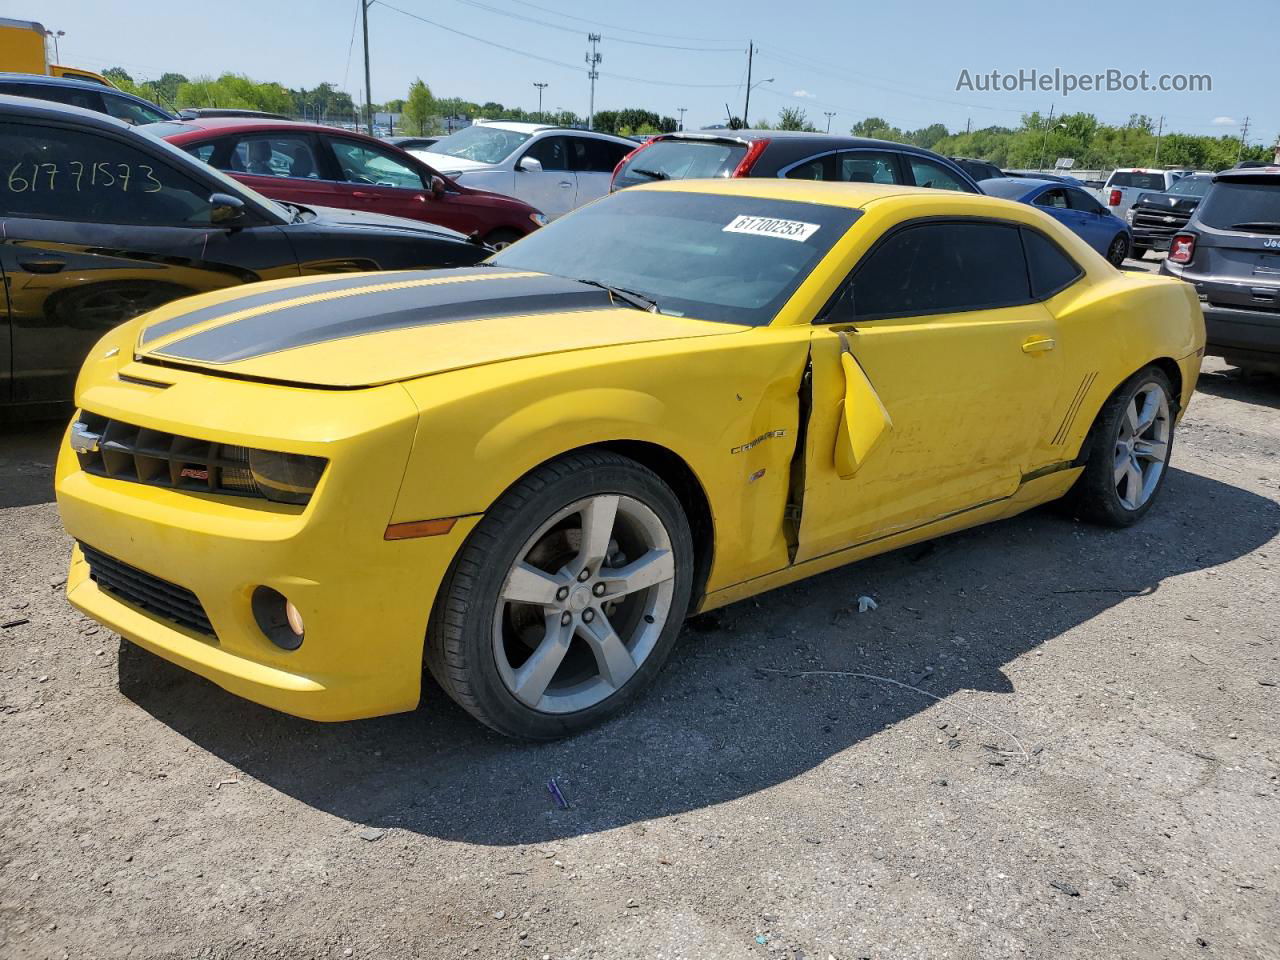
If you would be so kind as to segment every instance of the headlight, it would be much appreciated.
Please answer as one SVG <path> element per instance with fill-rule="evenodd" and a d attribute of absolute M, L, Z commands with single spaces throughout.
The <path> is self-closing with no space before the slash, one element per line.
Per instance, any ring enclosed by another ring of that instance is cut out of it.
<path fill-rule="evenodd" d="M 294 454 L 287 454 L 255 449 L 249 449 L 249 467 L 253 480 L 264 497 L 275 502 L 303 505 L 308 503 L 321 477 L 327 462 L 324 458 Z"/>
<path fill-rule="evenodd" d="M 538 226 L 544 226 L 550 221 L 543 213 L 530 213 L 530 219 Z"/>
<path fill-rule="evenodd" d="M 1135 214 L 1135 210 L 1131 207 L 1126 213 L 1126 219 L 1128 223 L 1132 224 L 1134 220 Z"/>

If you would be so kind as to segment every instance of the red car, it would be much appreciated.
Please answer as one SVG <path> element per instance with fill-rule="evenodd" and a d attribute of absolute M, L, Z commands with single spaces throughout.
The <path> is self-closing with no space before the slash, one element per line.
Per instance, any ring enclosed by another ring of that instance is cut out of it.
<path fill-rule="evenodd" d="M 344 208 L 416 219 L 472 235 L 497 248 L 508 245 L 547 222 L 541 212 L 518 199 L 462 186 L 439 174 L 421 160 L 383 141 L 337 128 L 289 121 L 236 118 L 204 118 L 188 121 L 150 124 L 141 129 L 168 141 L 272 199 L 308 207 Z"/>

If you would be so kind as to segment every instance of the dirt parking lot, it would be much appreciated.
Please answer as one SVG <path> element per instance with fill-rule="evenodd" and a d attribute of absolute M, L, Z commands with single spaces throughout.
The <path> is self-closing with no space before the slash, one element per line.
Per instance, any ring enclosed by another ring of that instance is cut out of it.
<path fill-rule="evenodd" d="M 1162 501 L 1136 529 L 1116 532 L 1073 523 L 1048 510 L 905 550 L 745 602 L 689 627 L 654 691 L 620 719 L 568 742 L 530 747 L 487 734 L 431 686 L 415 714 L 335 726 L 310 724 L 261 709 L 143 654 L 118 660 L 118 640 L 67 607 L 61 590 L 69 544 L 59 526 L 50 483 L 56 428 L 0 434 L 0 956 L 7 958 L 741 958 L 1280 958 L 1280 382 L 1244 380 L 1212 360 L 1179 435 Z M 569 805 L 559 810 L 546 785 L 554 777 Z M 857 612 L 865 594 L 879 609 Z"/>

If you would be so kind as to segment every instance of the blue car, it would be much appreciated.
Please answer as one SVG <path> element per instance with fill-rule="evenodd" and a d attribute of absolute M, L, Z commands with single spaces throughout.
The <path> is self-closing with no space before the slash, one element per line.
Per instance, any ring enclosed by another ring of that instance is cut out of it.
<path fill-rule="evenodd" d="M 1116 266 L 1120 266 L 1132 250 L 1132 234 L 1128 224 L 1111 213 L 1084 189 L 1061 182 L 1029 178 L 994 178 L 980 181 L 979 185 L 985 194 L 1034 205 L 1060 221 Z"/>

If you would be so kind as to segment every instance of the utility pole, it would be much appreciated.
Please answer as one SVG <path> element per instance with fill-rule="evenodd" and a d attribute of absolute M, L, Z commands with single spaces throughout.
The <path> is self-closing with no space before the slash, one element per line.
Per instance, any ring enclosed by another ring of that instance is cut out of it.
<path fill-rule="evenodd" d="M 362 0 L 363 39 L 365 90 L 366 131 L 371 137 L 373 134 L 373 118 L 370 85 L 370 71 L 368 21 L 368 8 L 372 0 Z"/>
<path fill-rule="evenodd" d="M 679 122 L 678 129 L 683 131 L 683 118 L 688 108 L 684 107 L 679 107 L 681 108 L 677 108 L 679 115 Z"/>
<path fill-rule="evenodd" d="M 1164 117 L 1162 114 L 1159 118 L 1158 123 L 1157 138 L 1155 152 L 1154 166 L 1159 166 L 1159 160 L 1161 142 Z"/>
<path fill-rule="evenodd" d="M 594 92 L 595 82 L 599 75 L 597 68 L 602 59 L 597 50 L 597 46 L 601 40 L 601 34 L 589 33 L 588 40 L 591 45 L 591 52 L 585 55 L 585 59 L 588 65 L 588 75 L 590 82 L 590 90 L 589 111 L 587 129 L 593 129 L 594 107 Z"/>
<path fill-rule="evenodd" d="M 538 112 L 539 122 L 544 122 L 545 120 L 542 110 L 542 104 L 543 90 L 550 84 L 546 82 L 533 82 L 533 84 L 538 90 Z"/>
<path fill-rule="evenodd" d="M 835 114 L 835 111 L 824 111 L 824 115 L 826 116 L 827 120 L 827 124 L 826 131 L 828 134 L 830 133 L 831 121 Z"/>
<path fill-rule="evenodd" d="M 1237 154 L 1237 163 L 1241 159 L 1243 148 L 1246 142 L 1248 130 L 1250 125 L 1250 117 L 1245 116 L 1241 131 L 1240 141 Z"/>
<path fill-rule="evenodd" d="M 1039 166 L 1037 169 L 1042 170 L 1044 166 L 1045 156 L 1047 148 L 1047 139 L 1052 128 L 1052 124 L 1054 112 L 1054 105 L 1051 104 L 1051 107 L 1046 124 L 1044 137 L 1042 141 L 1042 149 Z"/>
<path fill-rule="evenodd" d="M 752 73 L 753 51 L 754 47 L 752 41 L 749 42 L 747 72 L 746 91 L 743 116 L 742 119 L 743 128 L 750 128 L 749 115 L 749 106 L 752 83 L 751 81 Z"/>
<path fill-rule="evenodd" d="M 971 132 L 971 118 L 966 119 L 966 129 L 965 133 L 968 134 Z"/>

